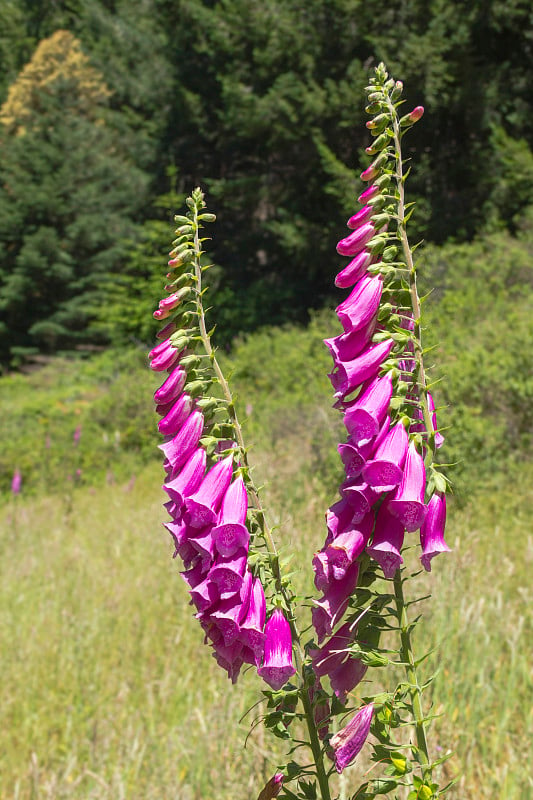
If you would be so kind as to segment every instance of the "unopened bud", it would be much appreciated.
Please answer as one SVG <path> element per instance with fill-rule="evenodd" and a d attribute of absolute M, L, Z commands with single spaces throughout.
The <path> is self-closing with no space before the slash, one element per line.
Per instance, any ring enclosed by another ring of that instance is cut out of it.
<path fill-rule="evenodd" d="M 373 255 L 377 255 L 383 251 L 386 245 L 387 241 L 387 236 L 377 236 L 372 239 L 366 244 L 366 249 Z"/>
<path fill-rule="evenodd" d="M 372 131 L 376 131 L 380 129 L 384 129 L 389 119 L 388 114 L 384 113 L 378 115 L 372 119 L 366 122 L 366 127 Z"/>
<path fill-rule="evenodd" d="M 392 102 L 396 102 L 401 96 L 403 89 L 403 85 L 402 81 L 396 81 L 395 85 L 391 93 L 391 98 Z"/>
<path fill-rule="evenodd" d="M 377 159 L 363 172 L 360 176 L 361 180 L 366 181 L 374 180 L 379 173 L 380 169 L 384 166 L 390 154 L 386 151 L 385 152 L 381 152 Z"/>
<path fill-rule="evenodd" d="M 271 800 L 278 796 L 281 791 L 284 777 L 282 773 L 276 773 L 267 783 L 256 800 Z"/>
<path fill-rule="evenodd" d="M 362 172 L 360 176 L 361 180 L 365 181 L 369 181 L 374 179 L 378 175 L 378 170 L 371 164 L 367 169 Z"/>
<path fill-rule="evenodd" d="M 180 366 L 186 369 L 192 368 L 196 366 L 200 363 L 200 358 L 194 354 L 190 354 L 180 359 Z"/>
<path fill-rule="evenodd" d="M 400 126 L 405 127 L 409 126 L 420 120 L 424 113 L 424 106 L 416 106 L 411 112 L 400 119 Z"/>
<path fill-rule="evenodd" d="M 398 247 L 393 245 L 387 247 L 383 252 L 383 261 L 388 263 L 394 260 L 398 252 Z"/>
<path fill-rule="evenodd" d="M 370 155 L 380 152 L 390 142 L 391 137 L 386 131 L 376 138 L 376 139 L 370 146 L 365 149 L 365 152 Z"/>
<path fill-rule="evenodd" d="M 392 176 L 389 174 L 385 174 L 376 179 L 375 184 L 379 189 L 383 189 L 389 186 L 391 179 Z"/>
<path fill-rule="evenodd" d="M 192 397 L 198 397 L 204 394 L 206 389 L 211 383 L 211 381 L 205 381 L 200 379 L 192 381 L 186 385 L 186 390 L 188 394 Z"/>
<path fill-rule="evenodd" d="M 390 215 L 386 213 L 380 213 L 373 216 L 372 221 L 374 225 L 377 230 L 381 228 L 388 223 L 390 219 Z"/>
<path fill-rule="evenodd" d="M 213 412 L 218 407 L 220 402 L 219 399 L 212 397 L 203 397 L 198 399 L 196 403 L 197 407 L 205 414 L 209 414 Z"/>
<path fill-rule="evenodd" d="M 378 210 L 383 207 L 386 201 L 385 197 L 382 195 L 377 195 L 368 201 L 367 205 L 371 206 L 374 210 Z"/>
<path fill-rule="evenodd" d="M 368 204 L 370 200 L 374 198 L 378 195 L 379 191 L 379 187 L 375 185 L 371 185 L 366 189 L 364 191 L 358 198 L 358 202 L 362 204 Z"/>
<path fill-rule="evenodd" d="M 159 339 L 163 340 L 170 336 L 176 329 L 176 324 L 172 322 L 167 324 L 164 328 L 157 332 L 156 337 Z"/>

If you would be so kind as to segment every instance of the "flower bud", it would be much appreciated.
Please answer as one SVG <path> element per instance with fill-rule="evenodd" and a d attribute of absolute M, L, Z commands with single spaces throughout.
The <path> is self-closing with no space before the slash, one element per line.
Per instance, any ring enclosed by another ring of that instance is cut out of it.
<path fill-rule="evenodd" d="M 377 255 L 383 251 L 385 246 L 387 242 L 387 236 L 376 236 L 367 242 L 366 246 L 369 252 L 373 255 Z"/>
<path fill-rule="evenodd" d="M 368 130 L 374 131 L 381 132 L 385 127 L 389 119 L 388 114 L 384 113 L 378 115 L 372 119 L 366 122 L 366 126 Z"/>
<path fill-rule="evenodd" d="M 276 691 L 280 689 L 296 671 L 292 661 L 292 640 L 290 627 L 281 609 L 277 607 L 266 624 L 265 629 L 266 636 L 263 665 L 257 669 L 258 674 Z"/>
<path fill-rule="evenodd" d="M 400 127 L 407 127 L 411 125 L 420 120 L 424 113 L 424 106 L 416 106 L 411 112 L 400 119 Z"/>
<path fill-rule="evenodd" d="M 258 800 L 271 800 L 279 795 L 282 788 L 283 779 L 284 777 L 282 773 L 276 773 L 267 783 L 259 795 Z"/>
<path fill-rule="evenodd" d="M 381 213 L 374 216 L 372 220 L 375 227 L 378 230 L 388 223 L 390 220 L 390 215 L 386 213 Z"/>
<path fill-rule="evenodd" d="M 387 131 L 378 136 L 375 140 L 370 146 L 365 149 L 365 152 L 370 155 L 380 152 L 389 142 L 391 138 Z"/>
<path fill-rule="evenodd" d="M 379 187 L 375 185 L 371 185 L 366 189 L 363 192 L 358 198 L 358 202 L 362 204 L 367 204 L 369 200 L 376 197 L 379 193 Z"/>
<path fill-rule="evenodd" d="M 396 81 L 395 85 L 391 93 L 391 100 L 393 103 L 399 100 L 403 91 L 403 81 Z"/>

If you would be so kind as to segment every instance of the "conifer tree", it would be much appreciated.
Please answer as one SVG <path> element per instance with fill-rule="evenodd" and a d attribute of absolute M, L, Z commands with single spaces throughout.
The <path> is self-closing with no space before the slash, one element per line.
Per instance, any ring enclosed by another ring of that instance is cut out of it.
<path fill-rule="evenodd" d="M 104 274 L 119 270 L 126 253 L 126 240 L 134 234 L 134 218 L 144 199 L 146 178 L 126 155 L 108 105 L 111 93 L 100 73 L 93 68 L 74 36 L 66 31 L 59 31 L 40 43 L 30 63 L 21 71 L 0 111 L 0 141 L 2 148 L 0 179 L 0 357 L 4 363 L 35 350 L 69 349 L 90 339 L 88 328 L 94 312 L 95 292 Z"/>

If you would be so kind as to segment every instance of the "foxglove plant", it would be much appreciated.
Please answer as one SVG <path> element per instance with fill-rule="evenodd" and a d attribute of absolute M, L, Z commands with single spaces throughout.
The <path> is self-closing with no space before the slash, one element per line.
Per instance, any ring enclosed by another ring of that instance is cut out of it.
<path fill-rule="evenodd" d="M 367 780 L 352 795 L 352 800 L 392 794 L 413 800 L 430 800 L 446 792 L 437 785 L 426 736 L 427 726 L 415 654 L 403 590 L 408 576 L 402 552 L 420 530 L 421 564 L 429 572 L 432 558 L 449 549 L 444 540 L 446 480 L 435 461 L 442 442 L 424 363 L 421 310 L 416 271 L 408 236 L 401 143 L 404 135 L 423 114 L 422 106 L 400 117 L 402 84 L 391 79 L 381 64 L 368 88 L 368 128 L 374 139 L 366 152 L 374 158 L 360 177 L 370 184 L 360 195 L 361 208 L 348 219 L 349 234 L 338 243 L 337 252 L 351 259 L 338 273 L 335 286 L 351 291 L 336 309 L 343 332 L 325 341 L 333 359 L 332 384 L 336 408 L 342 413 L 347 436 L 337 447 L 345 472 L 338 498 L 326 512 L 326 543 L 311 561 L 318 597 L 309 599 L 316 640 L 304 641 L 297 624 L 295 595 L 283 569 L 248 463 L 248 456 L 231 391 L 212 346 L 203 308 L 205 261 L 203 227 L 214 220 L 197 188 L 187 200 L 188 213 L 177 217 L 177 237 L 170 255 L 167 291 L 153 317 L 166 321 L 150 354 L 151 366 L 164 379 L 154 395 L 162 441 L 169 530 L 196 616 L 217 662 L 235 683 L 244 665 L 251 665 L 266 683 L 263 722 L 273 734 L 292 741 L 291 756 L 304 745 L 312 758 L 281 766 L 259 794 L 259 800 L 275 797 L 333 800 L 336 775 L 352 764 L 370 737 L 374 748 L 368 754 L 386 776 Z M 403 664 L 408 678 L 389 691 L 371 692 L 371 668 Z M 384 631 L 398 637 L 397 648 L 379 646 Z M 365 682 L 355 709 L 351 693 Z M 402 734 L 411 725 L 413 736 Z"/>

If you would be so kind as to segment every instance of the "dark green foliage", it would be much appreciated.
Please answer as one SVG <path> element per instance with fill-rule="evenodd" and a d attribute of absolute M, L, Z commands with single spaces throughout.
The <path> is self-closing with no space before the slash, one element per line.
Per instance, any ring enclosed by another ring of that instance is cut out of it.
<path fill-rule="evenodd" d="M 457 464 L 449 470 L 456 494 L 463 498 L 500 481 L 503 473 L 516 474 L 532 456 L 533 384 L 531 375 L 533 274 L 530 258 L 532 231 L 525 226 L 518 239 L 500 232 L 471 244 L 431 248 L 424 254 L 423 283 L 436 289 L 424 306 L 426 347 L 439 342 L 431 378 L 445 377 L 435 388 L 439 422 L 446 438 L 442 459 Z M 132 466 L 158 457 L 156 419 L 150 401 L 150 392 L 162 381 L 148 369 L 144 350 L 109 352 L 87 362 L 61 360 L 30 376 L 8 376 L 0 379 L 0 490 L 7 491 L 16 465 L 23 471 L 25 491 L 62 486 L 75 454 L 86 481 L 91 483 L 110 470 L 123 477 Z M 277 456 L 299 458 L 297 481 L 292 474 L 287 479 L 287 496 L 299 497 L 313 481 L 331 501 L 342 477 L 342 465 L 335 447 L 345 434 L 340 413 L 331 408 L 332 392 L 326 373 L 333 365 L 321 338 L 337 333 L 334 315 L 331 311 L 318 314 L 307 328 L 292 325 L 259 331 L 236 342 L 231 354 L 222 358 L 226 374 L 232 369 L 231 385 L 236 393 L 239 416 L 245 421 L 245 440 L 267 456 L 270 467 L 278 469 Z M 77 424 L 83 425 L 79 453 L 72 454 L 72 436 Z M 51 436 L 51 450 L 45 450 L 46 435 Z"/>
<path fill-rule="evenodd" d="M 457 0 L 389 0 L 316 0 L 303 4 L 297 0 L 144 0 L 133 7 L 126 0 L 77 2 L 12 0 L 0 9 L 0 55 L 4 69 L 0 84 L 0 101 L 41 40 L 62 27 L 75 33 L 112 92 L 107 105 L 113 112 L 114 146 L 72 129 L 84 188 L 97 194 L 101 217 L 107 217 L 107 201 L 124 224 L 114 223 L 115 256 L 109 259 L 109 243 L 95 235 L 92 244 L 99 271 L 116 276 L 119 261 L 133 281 L 147 279 L 147 260 L 166 250 L 169 238 L 161 228 L 161 247 L 151 244 L 159 223 L 177 209 L 165 208 L 165 215 L 153 214 L 154 200 L 167 191 L 166 167 L 176 165 L 180 194 L 201 183 L 219 220 L 213 230 L 217 285 L 213 297 L 219 340 L 230 341 L 236 333 L 264 325 L 307 320 L 309 311 L 331 301 L 332 276 L 340 263 L 333 249 L 361 186 L 356 174 L 367 162 L 363 88 L 374 65 L 384 59 L 393 75 L 406 83 L 406 111 L 421 102 L 426 108 L 424 119 L 405 141 L 414 166 L 408 194 L 418 202 L 411 233 L 440 244 L 451 237 L 463 241 L 494 225 L 513 229 L 531 197 L 533 185 L 530 76 L 533 58 L 530 35 L 533 11 L 525 0 L 474 0 L 467 5 Z M 37 243 L 30 243 L 24 257 L 33 263 L 35 249 L 43 243 L 47 254 L 38 263 L 59 275 L 71 298 L 86 290 L 77 283 L 77 268 L 58 221 L 51 214 Z M 43 159 L 55 175 L 54 156 L 39 138 L 30 148 L 37 167 L 30 193 L 61 192 L 48 179 Z M 19 327 L 8 334 L 9 347 L 61 347 L 60 320 L 55 319 L 21 344 Z M 94 148 L 114 162 L 107 169 L 119 178 L 111 186 L 93 177 Z M 133 164 L 151 176 L 150 198 L 144 199 L 132 171 Z M 142 315 L 134 309 L 126 337 L 146 338 L 146 327 L 133 325 Z M 28 177 L 6 147 L 0 170 L 12 161 L 17 183 Z M 12 274 L 13 245 L 0 255 L 0 270 Z M 29 224 L 18 208 L 8 209 L 9 225 Z M 105 329 L 115 342 L 125 338 L 117 325 Z M 133 238 L 127 257 L 122 238 L 127 233 Z M 34 303 L 27 283 L 23 282 L 23 299 Z M 2 208 L 20 203 L 5 195 Z M 98 305 L 104 315 L 105 296 L 98 296 Z M 148 226 L 137 233 L 131 220 Z M 71 193 L 67 178 L 63 195 Z"/>
<path fill-rule="evenodd" d="M 134 234 L 133 218 L 141 206 L 146 186 L 146 178 L 121 148 L 120 136 L 105 108 L 100 110 L 96 119 L 77 108 L 68 86 L 65 92 L 58 80 L 50 93 L 41 95 L 39 112 L 25 120 L 22 131 L 0 130 L 3 157 L 0 166 L 0 308 L 2 315 L 0 334 L 0 360 L 5 363 L 17 355 L 35 350 L 52 352 L 92 341 L 95 336 L 86 328 L 95 312 L 95 294 L 102 276 L 120 270 L 127 255 L 127 242 Z"/>
<path fill-rule="evenodd" d="M 101 483 L 106 476 L 124 480 L 144 464 L 158 456 L 157 443 L 156 417 L 150 402 L 150 391 L 158 382 L 146 367 L 146 356 L 141 350 L 105 353 L 90 361 L 56 359 L 48 366 L 30 375 L 14 375 L 1 378 L 0 467 L 0 491 L 8 491 L 12 473 L 17 465 L 24 477 L 24 491 L 30 493 L 37 491 L 66 492 L 77 468 L 81 469 L 81 481 L 87 484 Z M 79 425 L 81 429 L 79 444 L 74 448 L 73 435 Z"/>
<path fill-rule="evenodd" d="M 533 377 L 531 367 L 531 355 L 533 344 L 533 322 L 531 312 L 533 297 L 533 267 L 531 262 L 532 230 L 526 228 L 518 239 L 498 232 L 468 245 L 448 245 L 442 248 L 431 248 L 426 252 L 427 269 L 422 271 L 424 285 L 436 288 L 425 307 L 427 330 L 426 345 L 436 344 L 435 359 L 438 365 L 431 377 L 444 379 L 435 387 L 437 406 L 444 406 L 438 414 L 439 424 L 451 427 L 445 445 L 445 461 L 456 462 L 450 473 L 461 490 L 474 491 L 474 482 L 496 482 L 503 464 L 519 467 L 524 458 L 531 458 L 533 425 Z"/>
<path fill-rule="evenodd" d="M 509 221 L 531 195 L 532 175 L 521 170 L 521 188 L 510 200 L 500 183 L 519 168 L 530 155 L 529 98 L 523 60 L 532 57 L 526 29 L 532 13 L 526 3 L 473 2 L 466 10 L 462 2 L 361 2 L 354 0 L 299 2 L 228 0 L 222 3 L 185 2 L 182 7 L 183 28 L 175 49 L 187 57 L 175 60 L 179 80 L 174 130 L 174 153 L 185 161 L 181 173 L 192 181 L 203 180 L 218 214 L 217 259 L 225 268 L 226 289 L 220 319 L 227 335 L 252 324 L 301 319 L 309 307 L 318 307 L 328 295 L 335 264 L 334 243 L 342 233 L 342 218 L 354 205 L 353 195 L 360 185 L 353 174 L 367 161 L 361 150 L 368 143 L 361 97 L 371 65 L 383 59 L 406 84 L 407 109 L 421 102 L 427 107 L 426 121 L 406 140 L 416 158 L 410 192 L 421 199 L 414 225 L 425 237 L 441 241 L 450 235 L 468 237 L 484 225 L 487 215 Z M 518 137 L 524 137 L 519 157 L 512 157 Z"/>

